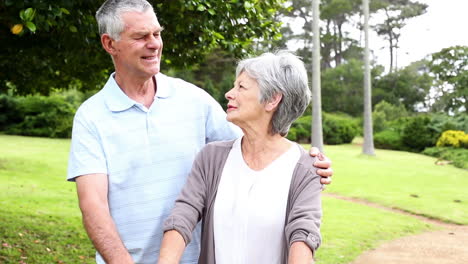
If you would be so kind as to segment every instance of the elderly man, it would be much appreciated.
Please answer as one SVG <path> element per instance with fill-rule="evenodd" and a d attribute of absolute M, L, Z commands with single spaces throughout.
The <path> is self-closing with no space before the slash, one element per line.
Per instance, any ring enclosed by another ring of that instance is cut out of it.
<path fill-rule="evenodd" d="M 75 115 L 67 180 L 76 182 L 80 208 L 82 212 L 84 226 L 97 251 L 96 259 L 97 263 L 156 263 L 162 236 L 162 223 L 169 213 L 187 177 L 196 153 L 208 142 L 238 138 L 242 132 L 226 121 L 226 115 L 218 103 L 204 91 L 182 80 L 169 77 L 159 72 L 163 45 L 161 34 L 162 29 L 150 4 L 144 0 L 107 0 L 97 12 L 96 16 L 100 30 L 102 46 L 112 57 L 115 69 L 102 90 L 82 104 Z M 196 228 L 193 240 L 187 247 L 180 263 L 198 263 L 200 229 Z M 325 170 L 320 170 L 321 177 L 331 176 L 330 161 L 326 159 L 315 165 Z M 330 183 L 325 178 L 323 183 Z"/>

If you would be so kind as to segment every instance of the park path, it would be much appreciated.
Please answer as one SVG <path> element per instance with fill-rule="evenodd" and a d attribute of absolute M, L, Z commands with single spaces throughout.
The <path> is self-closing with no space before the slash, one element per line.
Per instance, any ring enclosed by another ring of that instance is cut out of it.
<path fill-rule="evenodd" d="M 406 212 L 402 210 L 387 207 L 359 199 L 351 198 L 329 193 L 324 193 L 324 195 L 338 199 L 345 200 L 410 216 L 431 224 L 441 227 L 441 230 L 426 232 L 420 234 L 400 238 L 383 244 L 376 249 L 365 252 L 350 264 L 449 264 L 468 264 L 468 226 L 451 224 Z"/>

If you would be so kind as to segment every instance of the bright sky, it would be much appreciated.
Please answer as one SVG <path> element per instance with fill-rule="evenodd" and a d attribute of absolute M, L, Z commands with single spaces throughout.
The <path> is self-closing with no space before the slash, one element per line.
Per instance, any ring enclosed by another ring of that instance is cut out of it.
<path fill-rule="evenodd" d="M 417 0 L 428 5 L 427 12 L 420 16 L 407 21 L 406 25 L 402 30 L 400 41 L 400 48 L 398 51 L 398 67 L 406 66 L 412 62 L 419 60 L 431 53 L 437 52 L 444 48 L 457 45 L 461 45 L 468 46 L 468 31 L 465 29 L 468 24 L 468 0 Z M 389 62 L 389 57 L 388 44 L 382 38 L 372 34 L 370 41 L 371 48 L 374 52 L 377 61 L 388 68 Z"/>
<path fill-rule="evenodd" d="M 465 29 L 468 25 L 468 0 L 418 0 L 416 1 L 428 4 L 427 13 L 407 21 L 405 26 L 402 30 L 399 45 L 397 67 L 403 67 L 409 65 L 410 63 L 424 58 L 425 56 L 451 46 L 460 45 L 468 46 L 468 31 Z M 374 54 L 374 58 L 378 64 L 385 66 L 388 71 L 389 63 L 388 42 L 371 30 L 370 39 L 370 47 Z M 303 20 L 299 19 L 291 21 L 292 31 L 298 32 L 302 30 Z M 352 37 L 358 40 L 364 36 L 355 29 L 351 34 Z M 292 42 L 288 43 L 290 49 L 295 49 L 297 45 L 302 45 L 302 41 Z M 371 16 L 370 25 L 380 21 L 378 15 L 375 14 Z"/>

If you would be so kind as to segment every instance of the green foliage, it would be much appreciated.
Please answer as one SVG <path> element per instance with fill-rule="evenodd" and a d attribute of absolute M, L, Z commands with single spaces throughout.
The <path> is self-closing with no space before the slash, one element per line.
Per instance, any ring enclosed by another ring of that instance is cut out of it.
<path fill-rule="evenodd" d="M 433 82 L 433 78 L 426 72 L 420 72 L 417 68 L 411 67 L 407 67 L 380 77 L 373 82 L 373 91 L 372 100 L 375 105 L 383 101 L 385 101 L 393 105 L 403 105 L 405 109 L 411 112 L 416 112 L 418 107 L 427 105 L 425 101 Z"/>
<path fill-rule="evenodd" d="M 350 143 L 358 133 L 359 129 L 357 120 L 347 115 L 334 113 L 335 114 L 323 113 L 322 118 L 323 140 L 325 144 L 343 144 Z M 304 143 L 310 143 L 311 139 L 311 132 L 312 116 L 308 115 L 304 115 L 296 120 L 292 125 L 287 136 L 288 139 L 294 141 Z"/>
<path fill-rule="evenodd" d="M 401 104 L 397 106 L 391 104 L 384 101 L 382 101 L 376 105 L 372 114 L 373 122 L 373 129 L 374 133 L 382 131 L 387 127 L 388 127 L 389 123 L 400 118 L 405 117 L 408 115 L 405 107 Z"/>
<path fill-rule="evenodd" d="M 420 151 L 427 147 L 435 146 L 435 144 L 440 135 L 445 131 L 450 130 L 463 130 L 466 126 L 467 117 L 464 115 L 449 116 L 441 113 L 418 116 L 403 116 L 391 121 L 384 121 L 382 127 L 380 124 L 376 124 L 375 120 L 384 120 L 385 115 L 382 109 L 387 104 L 383 104 L 376 108 L 374 119 L 374 124 L 383 130 L 375 130 L 374 143 L 377 148 L 411 151 L 419 152 Z M 397 116 L 399 114 L 394 112 Z"/>
<path fill-rule="evenodd" d="M 468 170 L 468 149 L 464 148 L 442 147 L 432 147 L 430 148 L 426 148 L 422 153 L 426 155 L 449 161 L 456 167 Z"/>
<path fill-rule="evenodd" d="M 61 97 L 57 96 L 51 96 L 47 97 L 43 96 L 30 96 L 26 97 L 18 98 L 17 114 L 21 121 L 21 123 L 13 124 L 7 128 L 5 132 L 9 134 L 57 138 L 66 138 L 71 136 L 71 131 L 75 109 Z"/>
<path fill-rule="evenodd" d="M 6 95 L 1 95 L 0 93 L 0 131 L 4 130 L 11 124 L 17 123 L 21 122 L 21 118 L 19 117 L 17 113 L 18 109 L 18 105 L 17 101 L 14 97 Z"/>
<path fill-rule="evenodd" d="M 18 1 L 4 0 L 5 6 L 0 9 L 0 39 L 2 46 L 0 53 L 0 92 L 6 91 L 8 81 L 17 88 L 13 91 L 18 94 L 48 94 L 53 87 L 67 88 L 69 84 L 79 80 L 82 84 L 79 88 L 84 91 L 101 86 L 112 69 L 112 63 L 107 53 L 102 49 L 94 15 L 103 1 L 34 0 L 26 1 Z M 215 48 L 222 48 L 238 58 L 250 50 L 253 39 L 261 38 L 267 40 L 279 38 L 279 30 L 281 22 L 270 20 L 281 6 L 284 0 L 242 1 L 194 0 L 188 1 L 152 1 L 152 3 L 158 16 L 159 21 L 164 28 L 163 39 L 166 45 L 163 56 L 165 67 L 183 68 L 200 62 L 206 54 Z M 21 29 L 21 33 L 13 34 Z"/>
<path fill-rule="evenodd" d="M 439 147 L 446 147 L 463 148 L 467 148 L 468 150 L 468 133 L 467 135 L 464 131 L 450 130 L 446 130 L 448 131 L 444 131 L 437 141 L 436 146 Z"/>
<path fill-rule="evenodd" d="M 70 137 L 74 113 L 78 107 L 85 98 L 85 95 L 75 90 L 69 90 L 61 93 L 55 93 L 48 97 L 39 95 L 23 97 L 15 97 L 7 95 L 0 95 L 0 130 L 8 134 L 35 136 L 57 138 L 66 138 Z"/>
<path fill-rule="evenodd" d="M 448 130 L 458 130 L 465 131 L 465 133 L 468 133 L 468 117 L 466 114 L 462 113 L 452 116 L 442 113 L 434 113 L 430 115 L 431 119 L 431 123 L 430 124 L 431 128 L 438 132 L 440 134 L 445 131 Z"/>
<path fill-rule="evenodd" d="M 358 133 L 358 128 L 357 121 L 346 115 L 332 114 L 328 114 L 324 113 L 323 116 L 323 140 L 325 144 L 329 144 L 333 145 L 351 143 L 354 138 Z"/>
<path fill-rule="evenodd" d="M 346 113 L 352 116 L 358 116 L 362 115 L 363 109 L 363 72 L 362 68 L 363 66 L 362 62 L 357 60 L 352 60 L 334 68 L 328 69 L 322 72 L 321 87 L 322 85 L 322 106 L 324 111 L 329 112 L 341 112 Z"/>
<path fill-rule="evenodd" d="M 311 132 L 312 116 L 310 115 L 304 115 L 293 122 L 287 136 L 288 139 L 293 141 L 305 143 L 310 143 L 311 139 Z"/>
<path fill-rule="evenodd" d="M 436 141 L 439 135 L 439 134 L 435 129 L 430 126 L 431 119 L 427 116 L 416 116 L 411 118 L 403 130 L 402 139 L 403 144 L 409 149 L 413 151 L 419 152 L 423 150 L 427 147 L 435 146 Z"/>
<path fill-rule="evenodd" d="M 438 82 L 438 93 L 436 97 L 436 101 L 432 107 L 434 111 L 444 111 L 447 113 L 465 113 L 468 109 L 468 46 L 456 46 L 443 49 L 439 52 L 432 54 L 432 59 L 429 65 L 430 70 Z"/>
<path fill-rule="evenodd" d="M 381 149 L 403 150 L 405 149 L 402 143 L 402 137 L 400 133 L 394 130 L 389 129 L 376 133 L 373 138 L 375 147 Z"/>
<path fill-rule="evenodd" d="M 0 93 L 6 91 L 8 82 L 14 86 L 13 92 L 20 95 L 40 93 L 47 95 L 52 89 L 57 87 L 68 88 L 70 83 L 79 81 L 83 83 L 82 90 L 93 89 L 102 84 L 108 74 L 112 64 L 107 54 L 102 50 L 94 16 L 95 12 L 100 5 L 100 1 L 32 0 L 30 1 L 5 1 L 6 8 L 0 8 L 0 39 L 2 46 L 0 53 Z M 25 29 L 17 36 L 8 31 L 15 24 L 25 25 Z"/>

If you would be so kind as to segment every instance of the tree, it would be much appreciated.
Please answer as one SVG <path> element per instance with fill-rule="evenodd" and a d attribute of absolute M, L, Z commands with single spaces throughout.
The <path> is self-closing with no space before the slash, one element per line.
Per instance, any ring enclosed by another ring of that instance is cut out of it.
<path fill-rule="evenodd" d="M 432 54 L 432 58 L 429 64 L 429 70 L 435 77 L 437 91 L 433 108 L 435 110 L 441 110 L 450 113 L 462 113 L 468 111 L 468 46 L 456 46 L 452 47 L 446 48 L 436 53 Z"/>
<path fill-rule="evenodd" d="M 320 18 L 323 23 L 322 29 L 320 33 L 321 45 L 321 68 L 324 69 L 339 65 L 349 58 L 355 58 L 359 57 L 361 53 L 361 49 L 359 49 L 357 41 L 348 37 L 348 31 L 345 30 L 345 25 L 350 23 L 350 18 L 355 14 L 359 12 L 359 0 L 322 0 L 320 6 Z M 301 32 L 294 34 L 288 34 L 286 40 L 295 40 L 302 44 L 300 49 L 299 47 L 296 52 L 299 56 L 303 57 L 306 64 L 311 68 L 310 54 L 312 50 L 312 30 L 313 18 L 311 0 L 290 0 L 279 18 L 284 20 L 284 18 L 295 19 L 299 18 L 303 20 L 304 24 Z M 287 23 L 282 26 L 289 26 Z"/>
<path fill-rule="evenodd" d="M 364 72 L 364 126 L 363 130 L 364 136 L 363 150 L 363 154 L 370 155 L 375 155 L 373 138 L 372 121 L 371 96 L 371 80 L 369 48 L 369 0 L 363 0 L 364 26 L 365 42 L 364 63 L 365 67 Z"/>
<path fill-rule="evenodd" d="M 418 64 L 414 64 L 402 69 L 389 73 L 374 81 L 373 86 L 373 95 L 372 100 L 374 106 L 383 100 L 391 104 L 396 105 L 402 104 L 406 109 L 412 112 L 415 112 L 422 109 L 427 109 L 428 105 L 426 99 L 429 95 L 430 90 L 434 79 L 426 71 L 421 71 L 419 67 L 414 67 Z"/>
<path fill-rule="evenodd" d="M 373 5 L 373 9 L 382 9 L 385 16 L 383 23 L 375 25 L 376 33 L 385 37 L 389 43 L 390 63 L 389 68 L 389 72 L 392 72 L 396 66 L 394 66 L 394 60 L 397 61 L 397 51 L 399 47 L 399 41 L 401 34 L 401 29 L 406 25 L 406 21 L 411 18 L 424 14 L 427 8 L 427 5 L 419 2 L 408 0 L 375 0 Z"/>
<path fill-rule="evenodd" d="M 334 68 L 327 69 L 323 71 L 321 80 L 322 86 L 322 101 L 323 111 L 328 112 L 339 112 L 346 113 L 354 117 L 361 116 L 363 112 L 363 64 L 361 60 L 351 60 Z"/>
<path fill-rule="evenodd" d="M 40 93 L 47 94 L 53 88 L 65 88 L 72 84 L 83 90 L 93 89 L 99 86 L 112 69 L 111 61 L 101 47 L 94 15 L 102 1 L 35 0 L 22 1 L 0 0 L 0 40 L 2 44 L 0 55 L 0 93 L 12 88 L 18 94 Z M 247 52 L 253 40 L 257 38 L 268 39 L 279 38 L 280 22 L 270 20 L 278 8 L 282 7 L 283 0 L 245 1 L 237 0 L 226 1 L 208 0 L 186 0 L 158 1 L 152 0 L 153 5 L 157 13 L 160 24 L 166 28 L 162 35 L 166 45 L 163 55 L 163 67 L 181 68 L 201 61 L 206 54 L 218 47 L 228 51 L 238 57 Z"/>
<path fill-rule="evenodd" d="M 330 68 L 333 60 L 335 67 L 341 64 L 347 53 L 349 54 L 352 49 L 357 46 L 357 41 L 354 40 L 346 36 L 347 32 L 343 29 L 345 24 L 349 22 L 352 16 L 360 12 L 360 0 L 325 0 L 321 9 L 321 17 L 326 23 L 325 31 L 323 34 L 323 43 L 324 53 L 322 53 L 324 63 L 324 67 Z"/>
<path fill-rule="evenodd" d="M 321 104 L 320 66 L 320 33 L 319 20 L 320 14 L 319 12 L 320 0 L 312 0 L 313 18 L 313 43 L 312 62 L 313 66 L 312 73 L 312 126 L 312 139 L 311 141 L 312 145 L 318 148 L 323 151 L 322 119 Z"/>

